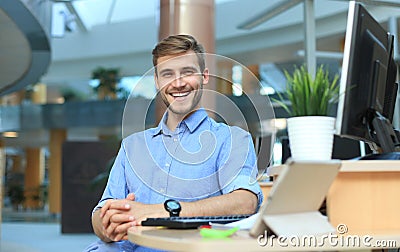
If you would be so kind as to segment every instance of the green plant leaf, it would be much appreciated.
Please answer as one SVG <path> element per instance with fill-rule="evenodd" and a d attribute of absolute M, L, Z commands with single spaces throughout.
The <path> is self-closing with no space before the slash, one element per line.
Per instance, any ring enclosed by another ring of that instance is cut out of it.
<path fill-rule="evenodd" d="M 304 116 L 321 115 L 323 116 L 327 115 L 331 104 L 337 101 L 339 97 L 339 87 L 337 84 L 338 76 L 337 74 L 331 82 L 328 70 L 325 70 L 323 64 L 318 68 L 314 80 L 309 72 L 308 74 L 307 68 L 303 65 L 303 66 L 295 68 L 294 72 L 290 75 L 285 69 L 284 73 L 287 79 L 286 90 L 287 98 L 291 104 L 291 109 L 286 105 L 282 96 L 279 94 L 280 101 L 276 101 L 292 116 Z"/>

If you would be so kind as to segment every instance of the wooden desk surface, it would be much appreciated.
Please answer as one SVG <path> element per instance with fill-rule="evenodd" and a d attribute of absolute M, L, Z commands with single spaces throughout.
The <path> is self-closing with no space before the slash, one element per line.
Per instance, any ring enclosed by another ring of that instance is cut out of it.
<path fill-rule="evenodd" d="M 396 160 L 360 160 L 358 161 L 352 160 L 341 161 L 341 167 L 340 172 L 399 172 L 400 170 L 400 161 Z"/>
<path fill-rule="evenodd" d="M 354 213 L 346 208 L 344 212 L 339 209 L 328 209 L 332 214 L 334 211 L 335 215 L 330 215 L 332 224 L 337 225 L 335 218 L 340 222 L 337 223 L 345 223 L 350 227 L 349 231 L 346 235 L 337 237 L 337 241 L 342 242 L 341 245 L 329 243 L 328 238 L 323 242 L 322 246 L 297 246 L 287 241 L 283 245 L 279 243 L 277 239 L 270 240 L 266 245 L 266 240 L 261 239 L 261 245 L 259 244 L 258 239 L 250 236 L 247 231 L 239 231 L 230 238 L 224 239 L 206 239 L 201 237 L 198 230 L 181 230 L 165 229 L 149 227 L 133 227 L 128 232 L 128 239 L 132 242 L 144 246 L 167 250 L 178 251 L 191 251 L 195 252 L 206 251 L 306 251 L 333 251 L 356 250 L 372 250 L 377 249 L 400 248 L 400 226 L 381 229 L 375 225 L 360 226 L 359 222 L 353 223 L 350 219 L 353 219 L 361 213 L 368 212 L 368 216 L 362 217 L 368 219 L 376 215 L 373 219 L 378 219 L 382 220 L 382 214 L 370 213 L 366 210 L 375 208 L 368 207 Z M 400 175 L 400 161 L 364 161 L 343 161 L 341 169 L 339 174 L 360 177 L 364 183 L 370 184 L 369 179 L 362 178 L 367 174 L 373 177 L 376 182 L 378 176 L 384 176 L 382 183 L 386 188 L 388 184 L 388 179 L 393 177 L 393 173 Z M 356 198 L 353 194 L 347 202 L 335 202 L 334 206 L 339 207 L 348 207 L 353 203 L 358 196 L 366 194 L 369 197 L 364 188 L 361 192 L 358 193 Z M 354 187 L 348 188 L 341 185 L 333 188 L 339 188 L 345 192 L 337 193 L 339 201 L 345 199 L 340 195 L 348 195 L 355 190 Z M 282 166 L 272 167 L 268 170 L 268 175 L 275 176 L 279 174 Z M 268 190 L 271 188 L 271 183 L 265 183 L 260 185 Z M 384 206 L 396 209 L 396 216 L 399 208 L 396 204 L 395 208 L 384 203 Z M 381 194 L 380 197 L 372 197 L 364 201 L 371 202 L 371 198 L 377 199 L 384 198 Z M 317 244 L 321 245 L 322 237 L 318 237 Z M 390 217 L 388 221 L 397 219 L 385 214 L 383 215 Z M 398 188 L 398 178 L 394 182 Z M 354 244 L 355 238 L 360 244 Z M 351 218 L 345 220 L 341 217 L 346 217 Z M 347 238 L 347 239 L 338 240 L 338 238 Z M 393 193 L 398 195 L 397 190 Z M 364 230 L 375 230 L 370 232 Z M 331 197 L 331 201 L 336 197 Z M 365 206 L 360 203 L 355 204 Z M 349 208 L 355 208 L 355 205 Z M 304 242 L 310 242 L 310 239 Z M 361 229 L 354 228 L 361 227 Z"/>
<path fill-rule="evenodd" d="M 341 165 L 340 172 L 400 172 L 400 161 L 396 160 L 342 160 Z M 268 176 L 274 176 L 278 175 L 285 165 L 281 165 L 273 166 L 268 168 L 267 173 Z"/>
<path fill-rule="evenodd" d="M 332 236 L 332 242 L 329 242 L 329 238 L 318 237 L 314 242 L 310 237 L 291 238 L 279 243 L 277 239 L 269 240 L 260 238 L 259 243 L 257 238 L 250 237 L 247 231 L 241 230 L 229 238 L 223 239 L 210 239 L 202 238 L 197 229 L 181 230 L 147 227 L 133 227 L 128 232 L 128 237 L 131 242 L 144 246 L 165 250 L 194 252 L 215 251 L 238 251 L 242 252 L 253 251 L 332 251 L 365 250 L 395 248 L 400 247 L 400 229 L 395 232 L 380 234 L 360 236 Z"/>

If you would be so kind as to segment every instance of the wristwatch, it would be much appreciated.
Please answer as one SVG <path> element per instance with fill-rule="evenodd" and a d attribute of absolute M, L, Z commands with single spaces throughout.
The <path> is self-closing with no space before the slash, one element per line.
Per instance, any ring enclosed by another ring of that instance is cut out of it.
<path fill-rule="evenodd" d="M 164 207 L 166 211 L 168 211 L 171 217 L 175 217 L 179 216 L 179 214 L 181 210 L 181 206 L 179 202 L 175 200 L 171 199 L 169 199 L 164 202 Z"/>

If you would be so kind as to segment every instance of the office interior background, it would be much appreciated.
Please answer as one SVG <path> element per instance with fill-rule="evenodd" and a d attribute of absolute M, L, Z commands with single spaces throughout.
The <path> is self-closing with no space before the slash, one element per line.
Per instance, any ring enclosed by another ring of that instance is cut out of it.
<path fill-rule="evenodd" d="M 317 65 L 325 65 L 333 75 L 340 74 L 349 1 L 335 0 L 218 0 L 211 1 L 181 0 L 69 0 L 2 0 L 0 4 L 0 24 L 2 35 L 0 39 L 1 60 L 0 75 L 0 129 L 1 133 L 0 184 L 1 209 L 9 209 L 13 212 L 41 210 L 56 218 L 60 215 L 68 217 L 63 211 L 76 215 L 68 206 L 72 197 L 82 194 L 82 190 L 107 170 L 107 163 L 116 152 L 122 135 L 122 115 L 127 97 L 134 101 L 139 115 L 156 93 L 152 75 L 146 74 L 152 67 L 151 50 L 159 39 L 162 21 L 159 14 L 162 6 L 170 8 L 168 13 L 175 18 L 181 18 L 180 22 L 194 22 L 191 29 L 208 29 L 207 33 L 210 52 L 232 59 L 215 63 L 215 71 L 235 84 L 228 87 L 215 84 L 215 90 L 232 98 L 240 105 L 243 95 L 274 97 L 284 89 L 286 81 L 283 72 L 303 64 L 313 62 Z M 389 31 L 395 35 L 395 59 L 399 60 L 398 40 L 399 32 L 400 1 L 394 0 L 380 1 L 361 1 L 379 22 Z M 285 133 L 285 120 L 277 120 L 277 136 L 274 140 L 272 162 L 279 163 L 282 158 L 280 139 Z M 101 73 L 117 74 L 117 84 L 107 91 L 99 88 L 99 77 Z M 176 12 L 173 6 L 180 6 L 182 13 L 203 4 L 211 8 L 197 15 L 195 20 L 185 20 L 186 16 Z M 393 123 L 396 128 L 400 127 L 399 94 Z M 277 105 L 273 104 L 276 119 L 284 118 L 288 115 Z M 143 119 L 131 120 L 133 128 L 143 128 Z M 78 232 L 87 230 L 66 226 L 62 232 Z M 152 109 L 148 125 L 156 121 L 156 114 Z M 86 159 L 96 157 L 103 160 L 91 163 Z M 65 185 L 76 190 L 66 195 Z M 98 188 L 96 192 L 87 192 L 99 198 Z M 111 148 L 106 141 L 114 141 Z M 260 81 L 254 83 L 253 75 Z M 4 215 L 2 220 L 10 220 Z M 73 169 L 65 172 L 66 167 Z M 252 132 L 255 138 L 258 132 Z"/>

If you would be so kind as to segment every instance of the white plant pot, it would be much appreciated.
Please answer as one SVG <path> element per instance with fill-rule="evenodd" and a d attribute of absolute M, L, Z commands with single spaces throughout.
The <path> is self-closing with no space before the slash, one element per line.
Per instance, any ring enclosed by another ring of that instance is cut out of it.
<path fill-rule="evenodd" d="M 287 122 L 289 141 L 291 152 L 291 156 L 293 160 L 330 160 L 332 155 L 334 131 L 335 118 L 326 116 L 303 116 L 288 118 Z"/>

